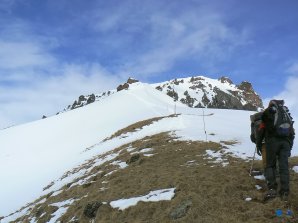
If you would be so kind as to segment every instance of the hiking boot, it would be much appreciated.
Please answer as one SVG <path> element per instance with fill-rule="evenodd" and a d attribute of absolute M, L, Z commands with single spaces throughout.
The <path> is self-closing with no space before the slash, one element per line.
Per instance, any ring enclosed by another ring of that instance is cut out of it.
<path fill-rule="evenodd" d="M 276 198 L 277 194 L 276 190 L 274 189 L 270 189 L 265 193 L 265 197 L 264 200 L 266 201 L 267 200 Z"/>

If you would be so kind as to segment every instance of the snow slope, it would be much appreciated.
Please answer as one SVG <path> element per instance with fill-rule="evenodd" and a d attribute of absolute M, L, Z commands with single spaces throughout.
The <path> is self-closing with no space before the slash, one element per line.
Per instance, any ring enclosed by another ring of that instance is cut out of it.
<path fill-rule="evenodd" d="M 200 109 L 190 108 L 178 103 L 176 104 L 177 112 L 182 115 L 162 119 L 138 131 L 129 134 L 124 137 L 118 137 L 104 142 L 103 140 L 118 130 L 138 121 L 159 116 L 166 116 L 172 114 L 175 106 L 171 98 L 165 95 L 149 85 L 140 83 L 135 83 L 127 90 L 118 92 L 107 98 L 83 107 L 52 117 L 23 125 L 0 131 L 0 146 L 1 150 L 0 163 L 0 176 L 2 184 L 0 186 L 0 216 L 6 216 L 27 203 L 51 191 L 57 191 L 63 185 L 67 183 L 67 178 L 63 181 L 58 180 L 65 172 L 77 166 L 93 156 L 104 153 L 117 147 L 149 135 L 167 131 L 171 131 L 181 139 L 188 140 L 207 140 L 218 142 L 223 141 L 237 141 L 235 145 L 229 146 L 229 150 L 237 156 L 244 158 L 252 157 L 254 150 L 254 146 L 249 140 L 250 128 L 249 116 L 253 113 L 248 111 L 212 109 Z M 51 182 L 55 183 L 52 187 L 44 191 L 42 189 Z M 297 149 L 293 149 L 293 155 L 297 155 Z M 202 116 L 203 112 L 208 116 Z M 8 218 L 3 222 L 9 222 Z"/>
<path fill-rule="evenodd" d="M 118 130 L 138 121 L 149 118 L 159 116 L 168 115 L 173 112 L 168 109 L 167 105 L 171 103 L 171 99 L 146 84 L 137 84 L 132 87 L 132 90 L 119 92 L 118 93 L 100 101 L 78 109 L 42 120 L 11 128 L 0 131 L 0 146 L 1 150 L 0 163 L 0 177 L 1 181 L 0 190 L 0 216 L 5 215 L 35 198 L 49 182 L 61 176 L 67 170 L 78 164 L 92 155 L 87 153 L 81 153 L 87 148 L 99 142 L 112 134 Z"/>

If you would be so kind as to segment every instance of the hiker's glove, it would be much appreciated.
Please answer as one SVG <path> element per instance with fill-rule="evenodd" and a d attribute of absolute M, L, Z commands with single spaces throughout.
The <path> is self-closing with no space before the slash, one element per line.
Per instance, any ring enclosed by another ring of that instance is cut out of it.
<path fill-rule="evenodd" d="M 257 146 L 257 154 L 260 156 L 262 156 L 262 146 Z"/>

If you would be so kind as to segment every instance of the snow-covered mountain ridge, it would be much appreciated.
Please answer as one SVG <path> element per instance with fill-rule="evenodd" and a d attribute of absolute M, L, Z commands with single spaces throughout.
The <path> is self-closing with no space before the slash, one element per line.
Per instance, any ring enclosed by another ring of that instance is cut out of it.
<path fill-rule="evenodd" d="M 155 88 L 165 94 L 173 98 L 174 101 L 178 101 L 190 107 L 201 108 L 203 107 L 208 108 L 216 108 L 229 109 L 248 110 L 255 111 L 263 107 L 263 103 L 259 95 L 254 90 L 250 82 L 244 81 L 240 84 L 236 85 L 227 77 L 222 77 L 218 79 L 213 79 L 202 76 L 195 76 L 197 77 L 180 78 L 160 83 L 150 84 Z M 117 89 L 104 92 L 100 94 L 82 95 L 70 105 L 65 108 L 64 111 L 68 111 L 97 101 L 117 92 L 128 89 L 131 84 L 138 82 L 138 80 L 131 78 L 129 78 L 126 83 L 119 85 Z"/>
<path fill-rule="evenodd" d="M 0 178 L 2 183 L 0 187 L 0 216 L 5 216 L 0 222 L 38 222 L 116 222 L 149 221 L 155 216 L 153 222 L 158 222 L 159 217 L 151 214 L 161 209 L 163 214 L 161 222 L 173 222 L 177 214 L 171 211 L 181 202 L 192 206 L 188 222 L 198 222 L 197 218 L 202 216 L 193 217 L 200 209 L 199 200 L 205 198 L 204 194 L 212 195 L 213 176 L 221 176 L 222 181 L 218 191 L 235 191 L 241 210 L 247 210 L 245 200 L 249 196 L 254 196 L 256 182 L 250 181 L 244 169 L 248 167 L 248 162 L 254 151 L 254 146 L 249 140 L 250 128 L 249 116 L 254 112 L 236 110 L 191 108 L 178 101 L 174 103 L 172 99 L 151 85 L 138 82 L 130 84 L 127 90 L 120 90 L 109 96 L 88 105 L 45 119 L 0 131 L 0 146 L 1 150 L 0 163 Z M 236 179 L 238 183 L 240 174 L 249 185 L 250 191 L 243 191 L 228 184 Z M 228 171 L 235 173 L 235 167 L 241 169 L 238 176 L 229 175 Z M 147 202 L 152 202 L 153 197 L 158 205 L 148 204 L 152 209 L 147 208 Z M 144 201 L 134 206 L 130 203 L 136 200 Z M 297 156 L 297 149 L 293 148 L 292 154 Z M 137 216 L 137 219 L 125 219 L 130 216 Z M 245 220 L 245 212 L 238 211 L 242 216 Z M 236 200 L 231 196 L 227 196 L 234 199 L 227 204 L 232 204 Z M 192 201 L 182 199 L 196 197 Z M 118 216 L 115 221 L 112 216 Z M 144 221 L 141 216 L 147 216 Z M 222 176 L 233 177 L 227 179 Z M 205 192 L 202 188 L 209 188 Z M 204 222 L 211 222 L 210 218 Z"/>

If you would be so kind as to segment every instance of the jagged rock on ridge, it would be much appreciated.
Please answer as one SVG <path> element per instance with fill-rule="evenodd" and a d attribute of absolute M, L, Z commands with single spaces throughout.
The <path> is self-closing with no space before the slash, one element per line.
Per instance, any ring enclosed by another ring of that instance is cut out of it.
<path fill-rule="evenodd" d="M 220 78 L 219 79 L 221 83 L 226 83 L 233 84 L 233 83 L 228 77 L 224 77 L 224 76 Z"/>
<path fill-rule="evenodd" d="M 93 103 L 95 100 L 95 95 L 93 94 L 91 94 L 89 98 L 87 100 L 87 104 Z"/>
<path fill-rule="evenodd" d="M 129 77 L 129 79 L 127 81 L 128 84 L 132 84 L 140 81 L 133 78 Z"/>
<path fill-rule="evenodd" d="M 117 87 L 117 92 L 122 91 L 120 90 L 128 89 L 129 88 L 129 84 L 128 83 L 124 83 L 122 86 L 122 84 Z"/>

